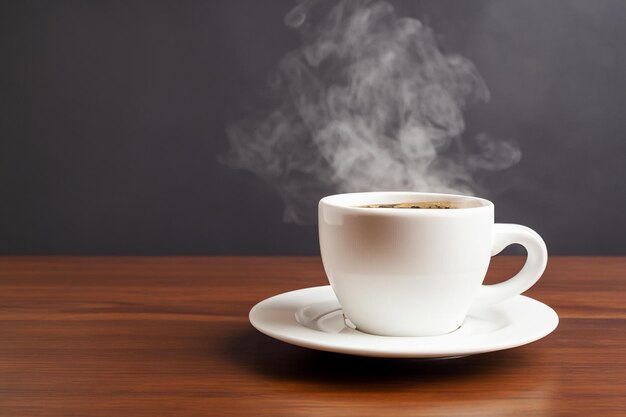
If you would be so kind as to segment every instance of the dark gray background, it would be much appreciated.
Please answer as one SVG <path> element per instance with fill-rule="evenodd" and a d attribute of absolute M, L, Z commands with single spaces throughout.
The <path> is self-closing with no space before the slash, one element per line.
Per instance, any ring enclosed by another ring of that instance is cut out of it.
<path fill-rule="evenodd" d="M 318 254 L 316 227 L 282 224 L 282 205 L 270 187 L 246 172 L 232 170 L 216 162 L 217 155 L 227 150 L 225 127 L 245 114 L 279 57 L 298 44 L 297 35 L 282 24 L 283 15 L 294 5 L 291 1 L 226 0 L 182 1 L 78 1 L 2 2 L 0 11 L 0 254 Z M 423 18 L 439 33 L 442 49 L 467 55 L 477 66 L 491 90 L 492 100 L 468 113 L 468 129 L 518 141 L 524 155 L 520 165 L 483 179 L 485 195 L 496 203 L 496 221 L 523 223 L 542 233 L 552 254 L 626 255 L 626 191 L 626 2 L 621 0 L 477 1 L 395 1 L 399 14 Z"/>

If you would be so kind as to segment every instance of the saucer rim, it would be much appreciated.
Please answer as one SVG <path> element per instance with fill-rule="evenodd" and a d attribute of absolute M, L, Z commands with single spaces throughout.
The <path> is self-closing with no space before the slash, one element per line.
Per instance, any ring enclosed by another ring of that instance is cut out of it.
<path fill-rule="evenodd" d="M 248 315 L 249 320 L 253 327 L 265 335 L 289 344 L 316 350 L 361 356 L 376 357 L 421 358 L 442 358 L 464 356 L 499 351 L 526 345 L 546 337 L 556 329 L 559 323 L 558 314 L 549 306 L 528 296 L 518 295 L 491 306 L 472 309 L 468 315 L 475 311 L 490 309 L 497 309 L 506 311 L 507 304 L 523 302 L 527 308 L 533 308 L 535 312 L 543 315 L 542 320 L 533 333 L 514 339 L 505 338 L 499 343 L 489 343 L 481 347 L 463 347 L 462 343 L 453 343 L 449 346 L 432 349 L 421 349 L 413 347 L 385 349 L 373 348 L 366 343 L 358 346 L 353 345 L 347 346 L 337 339 L 336 335 L 314 330 L 304 326 L 296 320 L 295 313 L 305 305 L 301 303 L 290 311 L 287 327 L 284 322 L 274 326 L 261 315 L 270 311 L 273 305 L 280 301 L 288 300 L 296 295 L 300 296 L 308 292 L 333 291 L 329 285 L 298 289 L 281 293 L 265 299 L 253 306 Z M 365 339 L 375 339 L 400 340 L 417 343 L 426 339 L 435 340 L 449 335 L 422 337 L 406 337 L 382 336 L 359 333 Z M 311 336 L 304 338 L 302 336 L 290 334 L 289 328 L 295 329 Z"/>

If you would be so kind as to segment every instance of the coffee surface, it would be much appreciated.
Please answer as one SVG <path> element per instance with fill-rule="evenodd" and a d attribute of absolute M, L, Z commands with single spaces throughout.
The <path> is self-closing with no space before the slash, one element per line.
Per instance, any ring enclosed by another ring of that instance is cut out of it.
<path fill-rule="evenodd" d="M 460 204 L 447 201 L 429 201 L 425 202 L 405 202 L 386 204 L 377 204 L 377 203 L 358 206 L 356 207 L 365 208 L 385 208 L 408 209 L 450 209 L 461 208 Z"/>

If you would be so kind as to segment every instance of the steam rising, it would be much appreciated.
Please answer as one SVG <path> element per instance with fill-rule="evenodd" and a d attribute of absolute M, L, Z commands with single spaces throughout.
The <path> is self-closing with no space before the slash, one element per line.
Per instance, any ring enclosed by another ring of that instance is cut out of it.
<path fill-rule="evenodd" d="M 522 153 L 512 145 L 484 134 L 464 146 L 460 138 L 465 129 L 463 111 L 475 103 L 489 101 L 489 91 L 473 64 L 461 55 L 443 53 L 437 46 L 432 30 L 413 18 L 399 18 L 390 4 L 384 1 L 345 0 L 335 4 L 325 13 L 320 13 L 315 2 L 300 2 L 285 18 L 285 23 L 300 32 L 301 47 L 288 53 L 282 58 L 270 80 L 271 93 L 275 101 L 260 115 L 231 126 L 229 132 L 230 149 L 222 160 L 231 167 L 249 170 L 271 184 L 282 197 L 285 204 L 284 220 L 302 224 L 315 222 L 317 200 L 329 193 L 383 190 L 407 190 L 472 194 L 474 173 L 479 170 L 502 170 L 518 162 Z M 479 151 L 468 155 L 465 148 Z"/>

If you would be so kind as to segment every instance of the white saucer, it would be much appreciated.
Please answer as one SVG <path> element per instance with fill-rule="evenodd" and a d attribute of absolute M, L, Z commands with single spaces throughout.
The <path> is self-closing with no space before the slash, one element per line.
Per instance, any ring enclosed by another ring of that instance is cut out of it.
<path fill-rule="evenodd" d="M 253 326 L 266 335 L 291 344 L 313 349 L 363 356 L 427 358 L 464 356 L 507 349 L 527 344 L 544 337 L 553 331 L 558 325 L 558 317 L 555 311 L 539 301 L 520 295 L 492 306 L 473 309 L 459 329 L 446 335 L 425 337 L 390 337 L 367 334 L 346 326 L 341 308 L 330 286 L 322 286 L 288 292 L 267 299 L 253 306 L 248 317 Z"/>

